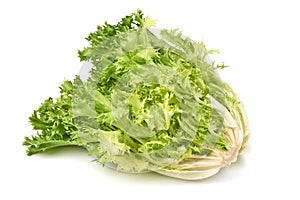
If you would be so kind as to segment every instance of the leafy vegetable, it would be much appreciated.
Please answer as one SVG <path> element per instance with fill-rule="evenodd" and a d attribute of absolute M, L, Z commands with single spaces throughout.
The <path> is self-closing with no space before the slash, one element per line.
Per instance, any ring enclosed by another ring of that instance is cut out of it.
<path fill-rule="evenodd" d="M 91 33 L 86 39 L 91 45 L 78 52 L 80 60 L 92 63 L 93 67 L 88 73 L 88 78 L 80 74 L 72 81 L 65 81 L 60 88 L 60 97 L 54 100 L 50 97 L 30 116 L 30 121 L 34 129 L 39 131 L 36 136 L 26 137 L 24 143 L 28 148 L 26 154 L 30 155 L 60 146 L 73 145 L 86 148 L 96 161 L 126 172 L 134 172 L 153 171 L 170 176 L 185 179 L 200 179 L 213 175 L 221 168 L 230 164 L 235 161 L 239 153 L 246 148 L 249 135 L 248 125 L 243 106 L 236 93 L 218 76 L 217 69 L 228 67 L 224 64 L 216 65 L 207 55 L 219 52 L 215 50 L 207 50 L 204 44 L 195 42 L 183 36 L 179 30 L 162 30 L 150 28 L 155 25 L 154 20 L 144 16 L 140 9 L 137 12 L 125 17 L 115 25 L 106 24 L 97 27 L 97 31 Z"/>

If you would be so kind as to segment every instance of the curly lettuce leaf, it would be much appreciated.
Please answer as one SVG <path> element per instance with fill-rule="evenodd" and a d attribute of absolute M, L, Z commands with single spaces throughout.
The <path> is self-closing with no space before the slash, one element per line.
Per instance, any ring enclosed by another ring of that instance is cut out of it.
<path fill-rule="evenodd" d="M 77 128 L 73 120 L 72 107 L 73 84 L 69 81 L 65 81 L 60 87 L 60 97 L 55 100 L 52 98 L 45 100 L 39 108 L 35 110 L 29 120 L 34 130 L 38 131 L 37 135 L 30 138 L 26 136 L 23 145 L 28 146 L 27 153 L 29 155 L 48 150 L 49 149 L 61 146 L 70 146 L 68 145 L 82 146 L 78 134 Z"/>

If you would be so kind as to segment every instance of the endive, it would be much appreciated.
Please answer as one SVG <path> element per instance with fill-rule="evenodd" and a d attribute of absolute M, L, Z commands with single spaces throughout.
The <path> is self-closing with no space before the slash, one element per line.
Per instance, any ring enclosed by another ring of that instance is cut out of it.
<path fill-rule="evenodd" d="M 204 44 L 195 42 L 183 36 L 179 30 L 154 29 L 155 21 L 144 16 L 139 9 L 137 12 L 125 17 L 115 25 L 106 24 L 97 27 L 97 31 L 93 32 L 86 38 L 91 44 L 79 53 L 80 60 L 90 64 L 84 64 L 80 74 L 71 81 L 65 81 L 60 88 L 60 95 L 57 99 L 49 98 L 36 110 L 30 118 L 31 125 L 39 133 L 35 136 L 25 138 L 24 145 L 28 146 L 27 154 L 29 155 L 61 146 L 74 145 L 86 148 L 95 161 L 125 172 L 138 173 L 153 171 L 165 175 L 188 180 L 202 179 L 214 175 L 223 167 L 230 165 L 247 146 L 249 135 L 248 123 L 243 105 L 232 88 L 221 79 L 217 71 L 225 65 L 216 65 L 208 56 L 218 50 L 207 50 Z"/>

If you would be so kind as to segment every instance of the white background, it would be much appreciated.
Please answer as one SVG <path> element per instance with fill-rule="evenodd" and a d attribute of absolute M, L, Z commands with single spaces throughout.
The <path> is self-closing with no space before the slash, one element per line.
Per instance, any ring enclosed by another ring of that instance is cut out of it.
<path fill-rule="evenodd" d="M 1 90 L 0 107 L 0 156 L 0 199 L 164 199 L 253 199 L 257 198 L 278 199 L 299 199 L 300 159 L 299 105 L 300 33 L 299 27 L 300 13 L 297 1 L 213 1 L 171 1 L 155 0 L 141 1 L 129 0 L 116 1 L 112 0 L 104 1 L 57 1 L 10 0 L 0 2 L 0 86 Z M 199 41 L 203 40 L 209 48 L 218 48 L 222 53 L 214 59 L 231 66 L 223 70 L 222 77 L 236 89 L 246 106 L 252 134 L 250 149 L 246 154 L 240 157 L 238 162 L 223 170 L 217 176 L 201 181 L 182 181 L 154 174 L 131 175 L 113 171 L 92 162 L 83 149 L 73 148 L 65 148 L 38 155 L 28 157 L 22 144 L 24 136 L 35 134 L 28 122 L 28 116 L 39 106 L 42 101 L 50 96 L 57 97 L 58 87 L 63 80 L 73 78 L 79 71 L 81 64 L 77 56 L 77 50 L 87 45 L 84 38 L 105 21 L 115 23 L 122 17 L 136 11 L 140 7 L 150 17 L 158 20 L 157 26 L 161 28 L 178 28 L 193 39 Z"/>

